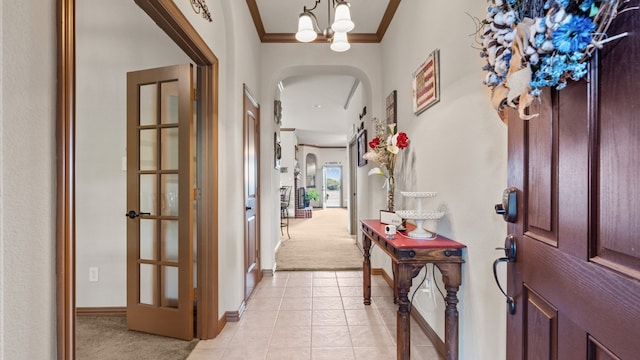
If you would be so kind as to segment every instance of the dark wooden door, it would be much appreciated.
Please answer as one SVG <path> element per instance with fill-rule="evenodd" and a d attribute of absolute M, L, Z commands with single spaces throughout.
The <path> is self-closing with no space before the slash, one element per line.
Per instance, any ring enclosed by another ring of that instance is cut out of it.
<path fill-rule="evenodd" d="M 573 83 L 562 91 L 548 90 L 543 93 L 541 103 L 531 109 L 541 115 L 529 121 L 520 120 L 515 112 L 509 113 L 509 180 L 509 186 L 517 187 L 518 209 L 517 223 L 508 225 L 508 232 L 516 237 L 517 247 L 517 262 L 508 264 L 508 294 L 516 299 L 516 314 L 507 314 L 507 359 L 640 359 L 640 100 L 640 17 L 636 10 L 619 15 L 610 30 L 610 35 L 628 31 L 633 35 L 606 45 L 593 61 L 589 80 Z"/>
<path fill-rule="evenodd" d="M 259 222 L 258 220 L 259 212 L 259 203 L 258 199 L 259 183 L 259 105 L 245 85 L 244 92 L 244 160 L 245 234 L 245 300 L 248 299 L 256 285 L 261 279 L 260 260 Z"/>

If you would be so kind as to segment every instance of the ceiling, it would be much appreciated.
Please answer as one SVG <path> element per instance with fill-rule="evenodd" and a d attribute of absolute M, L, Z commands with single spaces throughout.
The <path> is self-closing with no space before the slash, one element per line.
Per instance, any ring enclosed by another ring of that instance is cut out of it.
<path fill-rule="evenodd" d="M 310 9 L 315 6 L 317 0 L 246 0 L 258 34 L 261 42 L 296 42 L 294 35 L 297 30 L 298 17 L 305 6 Z M 349 33 L 349 41 L 353 43 L 379 43 L 382 39 L 401 0 L 349 0 L 352 20 L 356 25 L 354 30 Z M 321 0 L 314 12 L 319 22 L 318 26 L 322 29 L 328 26 L 327 7 L 332 0 Z M 327 41 L 323 36 L 319 36 L 316 42 L 322 42 Z M 330 16 L 333 18 L 333 11 Z"/>
<path fill-rule="evenodd" d="M 296 129 L 298 143 L 319 146 L 346 146 L 347 136 L 351 131 L 346 118 L 345 105 L 357 79 L 351 76 L 339 75 L 310 75 L 292 77 L 281 80 L 284 88 L 280 98 L 282 102 L 282 128 Z M 316 0 L 246 0 L 260 40 L 264 43 L 298 43 L 295 39 L 298 18 L 304 7 L 311 9 L 316 4 Z M 349 43 L 378 43 L 382 40 L 401 0 L 349 0 L 352 20 L 355 24 L 354 30 L 349 33 Z M 328 26 L 327 7 L 333 0 L 321 0 L 313 11 L 317 18 L 321 29 Z M 327 42 L 322 35 L 314 42 Z"/>

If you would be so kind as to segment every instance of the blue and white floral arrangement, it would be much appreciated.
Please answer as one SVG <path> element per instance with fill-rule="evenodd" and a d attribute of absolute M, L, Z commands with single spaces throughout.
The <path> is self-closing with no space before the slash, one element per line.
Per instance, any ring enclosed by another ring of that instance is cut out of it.
<path fill-rule="evenodd" d="M 554 87 L 559 90 L 563 89 L 569 80 L 579 80 L 587 74 L 589 59 L 596 48 L 601 48 L 604 43 L 626 36 L 627 32 L 607 38 L 606 32 L 611 22 L 628 1 L 624 0 L 491 0 L 486 19 L 482 21 L 479 33 L 482 48 L 480 54 L 488 63 L 482 68 L 487 72 L 484 84 L 492 89 L 492 104 L 499 113 L 507 106 L 517 108 L 522 119 L 531 119 L 538 114 L 527 114 L 525 110 L 540 94 L 543 87 Z"/>

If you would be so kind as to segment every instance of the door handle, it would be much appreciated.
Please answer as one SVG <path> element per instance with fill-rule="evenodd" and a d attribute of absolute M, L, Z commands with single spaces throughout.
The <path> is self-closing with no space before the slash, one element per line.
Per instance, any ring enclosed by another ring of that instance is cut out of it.
<path fill-rule="evenodd" d="M 130 210 L 129 212 L 124 215 L 132 219 L 136 218 L 142 215 L 151 215 L 150 213 L 146 212 L 144 212 L 138 213 L 133 210 Z"/>
<path fill-rule="evenodd" d="M 245 209 L 247 211 L 252 209 L 252 207 L 248 206 L 246 206 Z"/>
<path fill-rule="evenodd" d="M 505 253 L 505 257 L 502 257 L 495 260 L 493 264 L 493 272 L 494 278 L 499 289 L 506 298 L 508 309 L 510 314 L 515 314 L 516 307 L 514 298 L 508 295 L 501 285 L 498 278 L 497 273 L 497 267 L 499 263 L 504 262 L 508 263 L 515 262 L 517 257 L 516 252 L 516 243 L 514 235 L 508 235 L 505 239 L 505 248 L 496 248 L 496 250 L 504 250 Z"/>

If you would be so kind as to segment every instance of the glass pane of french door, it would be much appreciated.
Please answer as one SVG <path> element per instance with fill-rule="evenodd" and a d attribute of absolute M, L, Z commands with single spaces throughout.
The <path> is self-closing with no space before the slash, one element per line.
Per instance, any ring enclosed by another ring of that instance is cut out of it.
<path fill-rule="evenodd" d="M 170 67 L 146 70 L 128 73 L 127 137 L 128 161 L 127 186 L 128 206 L 138 217 L 128 219 L 127 302 L 127 322 L 130 329 L 186 339 L 193 339 L 193 229 L 193 208 L 190 194 L 193 181 L 193 114 L 192 65 L 179 65 Z"/>

